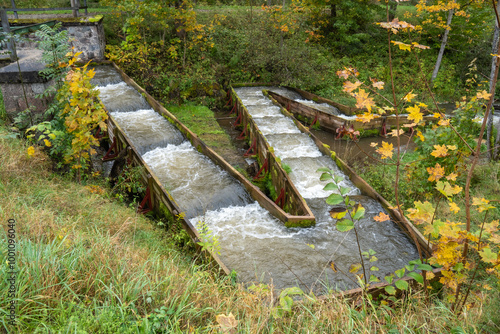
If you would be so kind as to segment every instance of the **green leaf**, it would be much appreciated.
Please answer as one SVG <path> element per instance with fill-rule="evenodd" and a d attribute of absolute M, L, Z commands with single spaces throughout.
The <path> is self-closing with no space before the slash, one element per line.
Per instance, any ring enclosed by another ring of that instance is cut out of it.
<path fill-rule="evenodd" d="M 344 177 L 337 175 L 335 175 L 334 180 L 334 182 L 338 184 L 339 183 L 344 180 Z"/>
<path fill-rule="evenodd" d="M 497 254 L 490 249 L 492 248 L 486 247 L 479 251 L 479 253 L 481 257 L 484 262 L 492 263 L 492 264 L 496 262 L 497 260 Z"/>
<path fill-rule="evenodd" d="M 375 255 L 376 253 L 377 252 L 372 249 L 369 249 L 368 251 L 369 255 Z"/>
<path fill-rule="evenodd" d="M 332 194 L 326 199 L 326 203 L 330 205 L 337 205 L 343 202 L 343 200 L 344 200 L 342 196 L 338 194 Z"/>
<path fill-rule="evenodd" d="M 328 173 L 323 173 L 320 178 L 321 181 L 324 181 L 332 179 L 332 176 Z"/>
<path fill-rule="evenodd" d="M 377 257 L 373 256 L 372 256 L 369 261 L 370 262 L 375 262 L 379 259 Z"/>
<path fill-rule="evenodd" d="M 338 231 L 342 232 L 346 232 L 354 228 L 354 224 L 351 220 L 347 219 L 343 219 L 343 220 L 338 221 L 336 225 Z"/>
<path fill-rule="evenodd" d="M 395 282 L 395 286 L 399 289 L 402 290 L 407 290 L 409 286 L 407 281 L 403 280 L 399 280 Z"/>
<path fill-rule="evenodd" d="M 395 271 L 396 275 L 400 278 L 402 278 L 404 276 L 405 272 L 405 268 L 401 268 L 401 269 Z"/>
<path fill-rule="evenodd" d="M 315 171 L 318 172 L 331 172 L 331 171 L 330 169 L 325 167 L 320 167 L 322 168 L 319 168 Z"/>
<path fill-rule="evenodd" d="M 396 293 L 396 289 L 392 286 L 387 286 L 386 285 L 385 290 L 388 294 L 393 295 Z"/>
<path fill-rule="evenodd" d="M 292 288 L 287 288 L 282 291 L 281 294 L 282 295 L 303 295 L 303 291 L 300 288 L 296 287 L 290 287 Z"/>
<path fill-rule="evenodd" d="M 379 271 L 379 268 L 375 266 L 373 266 L 369 269 L 372 271 Z"/>
<path fill-rule="evenodd" d="M 410 272 L 409 274 L 408 272 L 408 276 L 414 278 L 418 283 L 423 284 L 424 281 L 422 275 L 419 274 L 414 272 Z"/>
<path fill-rule="evenodd" d="M 392 283 L 394 279 L 394 275 L 392 273 L 391 275 L 385 276 L 384 278 L 389 284 L 393 284 Z"/>
<path fill-rule="evenodd" d="M 433 267 L 431 265 L 427 264 L 419 264 L 416 269 L 419 270 L 432 271 L 433 269 Z"/>
<path fill-rule="evenodd" d="M 405 265 L 406 270 L 411 271 L 415 270 L 414 269 L 414 265 Z"/>
<path fill-rule="evenodd" d="M 365 209 L 363 207 L 359 206 L 354 215 L 353 218 L 354 219 L 356 220 L 361 218 L 363 217 L 365 213 Z"/>
<path fill-rule="evenodd" d="M 280 298 L 280 304 L 283 310 L 290 312 L 293 304 L 293 300 L 292 298 L 288 296 L 283 296 L 285 297 Z"/>
<path fill-rule="evenodd" d="M 338 189 L 337 185 L 336 185 L 332 182 L 331 182 L 326 185 L 324 185 L 326 186 L 322 189 L 326 191 L 332 190 L 336 190 Z"/>
<path fill-rule="evenodd" d="M 340 192 L 342 196 L 344 196 L 352 189 L 345 187 L 340 187 Z"/>
<path fill-rule="evenodd" d="M 370 274 L 369 282 L 380 282 L 380 281 L 376 276 L 372 274 L 371 276 Z"/>

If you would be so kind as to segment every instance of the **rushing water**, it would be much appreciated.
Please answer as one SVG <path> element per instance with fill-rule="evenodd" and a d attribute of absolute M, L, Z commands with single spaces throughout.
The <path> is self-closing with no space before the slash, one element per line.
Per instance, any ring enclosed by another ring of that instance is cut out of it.
<path fill-rule="evenodd" d="M 292 171 L 289 177 L 304 198 L 316 217 L 316 227 L 304 229 L 276 229 L 275 237 L 271 238 L 268 234 L 244 238 L 237 246 L 242 247 L 241 243 L 248 244 L 259 244 L 277 257 L 271 262 L 264 260 L 258 261 L 261 257 L 259 252 L 253 257 L 255 273 L 265 272 L 266 277 L 271 278 L 275 284 L 287 286 L 291 282 L 295 282 L 304 288 L 314 286 L 315 290 L 325 287 L 345 289 L 355 287 L 352 275 L 347 275 L 350 265 L 359 262 L 359 257 L 355 235 L 352 231 L 347 233 L 336 231 L 335 220 L 330 217 L 332 206 L 326 205 L 325 198 L 334 191 L 322 190 L 328 181 L 320 181 L 321 172 L 317 172 L 318 168 L 326 167 L 345 179 L 339 185 L 350 189 L 349 195 L 366 208 L 365 217 L 357 224 L 360 244 L 364 252 L 372 248 L 377 254 L 378 261 L 369 264 L 378 267 L 379 271 L 366 272 L 380 278 L 401 267 L 409 261 L 418 258 L 416 248 L 403 232 L 393 223 L 389 221 L 380 223 L 374 221 L 373 217 L 384 211 L 381 205 L 373 199 L 363 195 L 340 170 L 331 158 L 323 155 L 312 140 L 306 134 L 290 131 L 283 118 L 287 118 L 270 100 L 264 105 L 262 91 L 263 87 L 242 87 L 235 90 L 257 125 L 263 123 L 267 126 L 263 132 L 274 151 Z M 229 222 L 225 222 L 226 213 L 223 217 L 211 218 L 210 223 L 218 226 L 221 218 L 224 222 L 224 226 L 234 226 Z M 329 265 L 331 260 L 339 271 L 334 272 Z M 226 230 L 221 226 L 224 231 L 222 240 L 225 245 Z M 287 95 L 283 88 L 279 88 L 281 95 Z M 228 263 L 233 262 L 232 258 L 227 258 Z"/>
<path fill-rule="evenodd" d="M 324 202 L 329 193 L 323 190 L 325 182 L 319 180 L 318 167 L 327 167 L 341 173 L 331 159 L 322 155 L 310 138 L 300 132 L 289 119 L 282 115 L 279 108 L 272 105 L 262 94 L 260 89 L 240 90 L 239 94 L 252 112 L 254 119 L 277 153 L 292 170 L 290 176 L 317 218 L 317 226 L 305 229 L 297 228 L 289 229 L 252 199 L 241 184 L 199 152 L 164 118 L 155 112 L 134 89 L 122 82 L 117 82 L 116 75 L 110 70 L 98 69 L 109 73 L 110 79 L 104 74 L 95 77 L 95 83 L 100 86 L 101 99 L 113 117 L 134 144 L 146 163 L 172 196 L 194 226 L 203 220 L 217 237 L 220 245 L 220 257 L 229 269 L 237 271 L 239 280 L 246 283 L 259 282 L 271 283 L 279 289 L 297 285 L 307 290 L 313 288 L 318 294 L 326 289 L 344 289 L 357 287 L 352 275 L 346 275 L 351 264 L 359 261 L 354 233 L 341 233 L 336 230 L 334 221 L 329 214 L 330 207 Z M 378 202 L 364 196 L 359 196 L 360 192 L 346 177 L 341 186 L 351 187 L 351 193 L 366 209 L 366 216 L 358 225 L 361 244 L 364 249 L 374 248 L 379 259 L 375 264 L 381 270 L 373 273 L 380 277 L 400 268 L 410 260 L 417 257 L 413 245 L 391 222 L 377 223 L 371 218 L 383 210 Z M 331 270 L 331 262 L 336 264 L 337 272 Z"/>

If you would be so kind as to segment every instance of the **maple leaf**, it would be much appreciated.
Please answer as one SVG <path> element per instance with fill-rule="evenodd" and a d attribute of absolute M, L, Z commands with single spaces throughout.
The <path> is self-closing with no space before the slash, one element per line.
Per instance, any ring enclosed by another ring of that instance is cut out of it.
<path fill-rule="evenodd" d="M 437 157 L 444 157 L 448 155 L 448 150 L 446 146 L 447 145 L 434 145 L 435 150 L 431 153 L 432 156 Z"/>
<path fill-rule="evenodd" d="M 456 203 L 454 202 L 450 202 L 449 205 L 450 212 L 451 211 L 455 213 L 459 213 L 457 212 L 460 211 L 460 209 Z"/>
<path fill-rule="evenodd" d="M 495 207 L 489 204 L 490 201 L 483 198 L 473 197 L 473 201 L 472 205 L 477 206 L 478 206 L 478 211 L 481 212 L 491 209 L 494 209 Z"/>
<path fill-rule="evenodd" d="M 446 178 L 447 180 L 456 181 L 456 179 L 458 175 L 459 174 L 454 173 L 450 173 Z"/>
<path fill-rule="evenodd" d="M 347 81 L 343 83 L 344 88 L 343 89 L 344 92 L 350 93 L 358 88 L 362 83 L 359 81 L 357 81 L 353 83 L 349 81 Z"/>
<path fill-rule="evenodd" d="M 415 42 L 413 42 L 412 45 L 413 47 L 421 49 L 430 49 L 430 47 L 429 46 L 421 45 Z"/>
<path fill-rule="evenodd" d="M 356 121 L 362 122 L 365 123 L 369 122 L 373 119 L 378 117 L 378 116 L 369 112 L 367 112 L 365 113 L 360 115 L 356 115 Z"/>
<path fill-rule="evenodd" d="M 484 250 L 479 251 L 480 254 L 483 261 L 489 263 L 495 264 L 498 260 L 500 258 L 500 254 L 497 254 L 490 249 L 492 248 L 486 247 L 482 249 Z"/>
<path fill-rule="evenodd" d="M 441 118 L 442 116 L 442 114 L 440 113 L 434 113 L 433 116 L 435 118 Z"/>
<path fill-rule="evenodd" d="M 408 209 L 409 214 L 409 218 L 413 220 L 416 224 L 421 224 L 425 223 L 429 224 L 432 222 L 432 218 L 434 213 L 434 209 L 431 203 L 427 201 L 423 203 L 419 201 L 415 201 L 417 202 L 414 202 L 416 208 L 412 208 Z"/>
<path fill-rule="evenodd" d="M 340 70 L 336 72 L 337 76 L 339 76 L 339 77 L 344 79 L 348 79 L 349 75 L 349 72 L 346 70 Z"/>
<path fill-rule="evenodd" d="M 420 111 L 420 107 L 419 107 L 416 105 L 412 106 L 414 107 L 409 107 L 405 109 L 409 112 L 409 114 L 408 119 L 411 120 L 416 121 L 414 122 L 418 124 L 422 119 L 423 121 L 423 115 Z"/>
<path fill-rule="evenodd" d="M 398 136 L 404 133 L 405 131 L 402 129 L 399 130 L 399 131 L 396 129 L 393 130 L 388 134 L 394 137 Z"/>
<path fill-rule="evenodd" d="M 384 213 L 385 212 L 380 212 L 379 215 L 375 216 L 373 219 L 378 222 L 382 222 L 385 221 L 390 220 L 390 216 Z"/>
<path fill-rule="evenodd" d="M 412 91 L 410 92 L 403 97 L 404 101 L 408 102 L 412 102 L 410 101 L 415 98 L 417 95 L 412 93 Z"/>
<path fill-rule="evenodd" d="M 392 143 L 390 144 L 384 141 L 382 143 L 382 147 L 377 149 L 376 152 L 379 152 L 377 153 L 381 154 L 381 159 L 392 158 L 393 152 L 393 145 Z"/>
<path fill-rule="evenodd" d="M 380 90 L 384 89 L 384 87 L 385 83 L 381 81 L 376 81 L 378 82 L 373 82 L 372 85 L 373 87 L 378 89 Z"/>
<path fill-rule="evenodd" d="M 390 42 L 396 45 L 402 50 L 411 51 L 411 45 L 396 41 L 392 41 Z"/>
<path fill-rule="evenodd" d="M 434 168 L 430 167 L 427 168 L 427 170 L 430 175 L 430 176 L 428 179 L 428 181 L 437 181 L 443 177 L 445 172 L 444 167 L 441 167 L 439 163 L 436 163 L 435 167 Z"/>
<path fill-rule="evenodd" d="M 490 98 L 491 96 L 492 95 L 485 90 L 484 90 L 480 92 L 477 92 L 476 97 L 479 99 L 486 99 L 486 100 Z"/>
<path fill-rule="evenodd" d="M 371 143 L 370 144 L 371 147 L 375 147 L 379 144 L 377 142 L 373 142 Z"/>
<path fill-rule="evenodd" d="M 44 143 L 47 147 L 51 147 L 52 145 L 50 141 L 46 139 L 44 139 Z"/>
<path fill-rule="evenodd" d="M 448 119 L 442 119 L 437 123 L 441 126 L 448 126 L 450 124 L 450 120 Z"/>
<path fill-rule="evenodd" d="M 462 191 L 462 187 L 456 186 L 458 185 L 453 186 L 448 182 L 438 181 L 436 187 L 437 190 L 439 191 L 448 198 L 449 197 L 456 194 L 460 193 Z"/>
<path fill-rule="evenodd" d="M 367 97 L 370 95 L 363 89 L 359 89 L 358 93 L 355 96 L 357 102 L 356 107 L 361 109 L 365 108 L 369 111 L 371 111 L 371 108 L 376 105 L 375 104 L 372 97 Z"/>
<path fill-rule="evenodd" d="M 228 332 L 233 333 L 233 329 L 238 326 L 238 322 L 232 314 L 233 313 L 228 313 L 230 314 L 226 316 L 225 314 L 220 314 L 216 316 L 216 320 L 219 325 L 224 332 Z"/>

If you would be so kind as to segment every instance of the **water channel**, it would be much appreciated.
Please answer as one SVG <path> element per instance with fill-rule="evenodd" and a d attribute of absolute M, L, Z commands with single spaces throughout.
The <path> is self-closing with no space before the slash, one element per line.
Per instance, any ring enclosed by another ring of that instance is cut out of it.
<path fill-rule="evenodd" d="M 321 293 L 329 289 L 343 290 L 357 287 L 354 277 L 348 273 L 351 264 L 360 262 L 354 232 L 343 233 L 336 230 L 334 221 L 329 214 L 331 208 L 324 202 L 329 193 L 323 190 L 325 182 L 319 181 L 320 174 L 315 171 L 320 167 L 328 167 L 338 174 L 342 173 L 330 158 L 322 155 L 309 137 L 301 133 L 262 93 L 261 88 L 239 88 L 238 93 L 277 154 L 292 170 L 290 177 L 316 216 L 316 226 L 311 228 L 287 228 L 254 200 L 250 196 L 242 185 L 192 146 L 175 127 L 151 108 L 139 93 L 122 81 L 113 68 L 100 66 L 93 81 L 98 87 L 102 101 L 117 122 L 134 144 L 144 160 L 169 192 L 194 226 L 203 220 L 218 238 L 220 246 L 220 259 L 231 270 L 236 272 L 240 281 L 244 283 L 257 282 L 270 283 L 279 289 L 295 286 Z M 342 185 L 351 188 L 350 194 L 366 208 L 365 218 L 360 221 L 358 226 L 362 250 L 373 249 L 379 261 L 370 264 L 380 269 L 367 273 L 383 277 L 418 257 L 414 244 L 391 221 L 377 223 L 371 218 L 383 210 L 380 204 L 371 198 L 361 195 L 359 190 L 345 177 Z M 330 265 L 333 261 L 336 266 L 336 273 Z"/>

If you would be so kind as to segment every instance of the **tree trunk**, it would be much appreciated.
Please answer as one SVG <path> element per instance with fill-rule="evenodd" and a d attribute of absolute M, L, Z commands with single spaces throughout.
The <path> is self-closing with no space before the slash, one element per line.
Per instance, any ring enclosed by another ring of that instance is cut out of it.
<path fill-rule="evenodd" d="M 431 82 L 432 82 L 436 79 L 441 63 L 444 52 L 447 42 L 450 29 L 447 28 L 444 33 L 441 44 L 441 46 L 436 63 L 434 70 L 431 77 Z M 454 10 L 450 9 L 448 13 L 447 23 L 447 27 L 450 27 L 454 12 Z"/>
<path fill-rule="evenodd" d="M 498 145 L 498 140 L 497 138 L 493 144 L 492 142 L 493 128 L 493 124 L 494 108 L 493 108 L 488 116 L 487 127 L 487 140 L 488 157 L 490 161 L 494 159 L 498 156 L 498 149 L 492 147 L 492 143 L 494 146 Z M 498 49 L 499 37 L 499 33 L 500 31 L 498 22 L 495 17 L 495 27 L 492 45 L 492 54 L 496 53 Z M 495 92 L 493 85 L 495 77 L 495 70 L 498 59 L 497 57 L 493 57 L 491 67 L 489 87 L 490 87 L 490 92 Z M 496 6 L 497 12 L 500 12 L 500 1 L 498 1 Z"/>
<path fill-rule="evenodd" d="M 392 0 L 390 1 L 389 2 L 389 21 L 391 21 L 395 18 L 397 10 L 398 2 L 399 1 Z"/>

